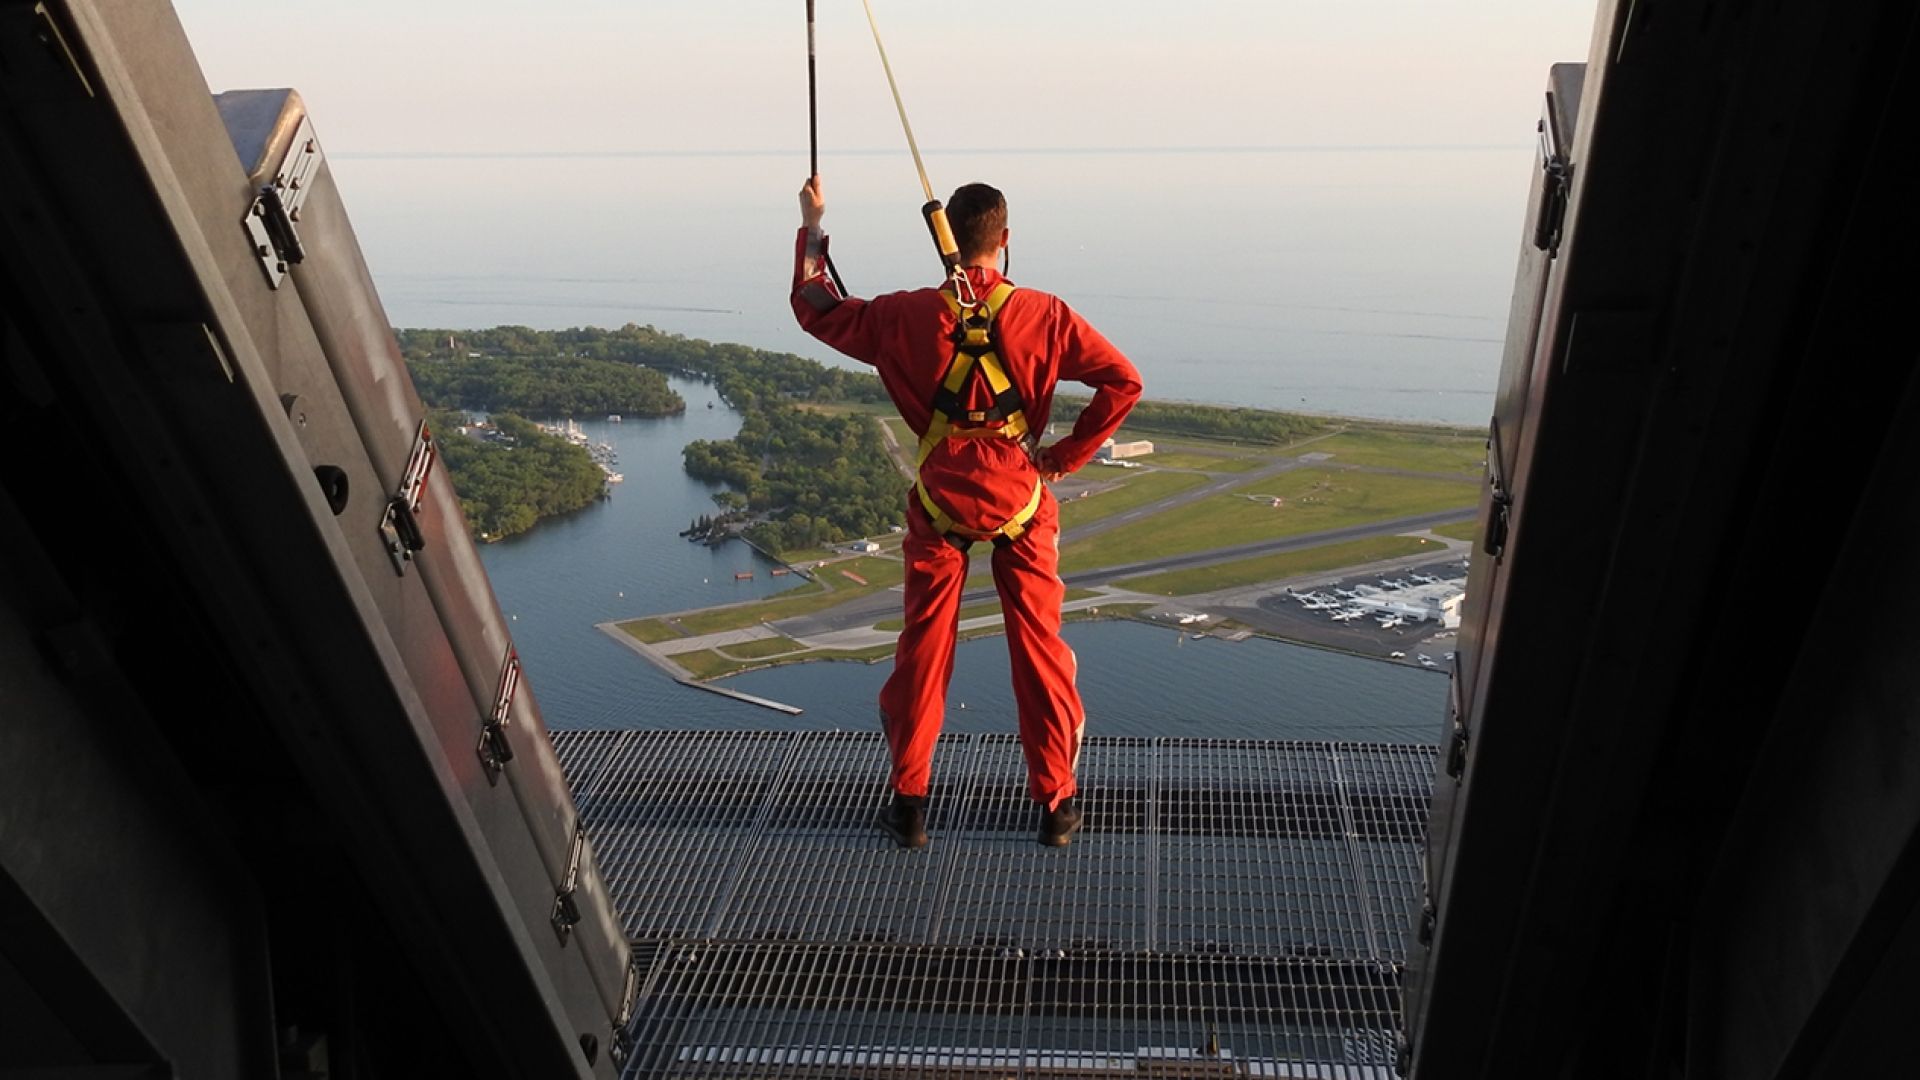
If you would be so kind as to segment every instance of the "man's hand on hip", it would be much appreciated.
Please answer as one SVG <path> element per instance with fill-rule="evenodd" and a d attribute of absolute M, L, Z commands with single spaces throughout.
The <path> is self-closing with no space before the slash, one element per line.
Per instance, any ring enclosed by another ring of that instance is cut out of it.
<path fill-rule="evenodd" d="M 1060 464 L 1055 456 L 1052 446 L 1039 449 L 1035 456 L 1035 463 L 1041 479 L 1047 482 L 1053 482 L 1066 475 L 1067 471 Z"/>

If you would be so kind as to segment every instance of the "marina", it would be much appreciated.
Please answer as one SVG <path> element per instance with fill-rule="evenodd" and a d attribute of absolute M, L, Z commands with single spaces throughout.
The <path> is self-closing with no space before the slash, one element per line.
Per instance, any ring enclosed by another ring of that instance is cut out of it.
<path fill-rule="evenodd" d="M 542 431 L 564 439 L 570 443 L 588 450 L 594 462 L 603 471 L 608 485 L 624 483 L 624 475 L 611 467 L 618 462 L 617 450 L 610 440 L 597 441 L 591 438 L 575 419 L 570 418 L 562 423 L 544 423 L 540 425 Z M 606 418 L 609 424 L 619 424 L 623 422 L 620 414 L 611 414 Z"/>

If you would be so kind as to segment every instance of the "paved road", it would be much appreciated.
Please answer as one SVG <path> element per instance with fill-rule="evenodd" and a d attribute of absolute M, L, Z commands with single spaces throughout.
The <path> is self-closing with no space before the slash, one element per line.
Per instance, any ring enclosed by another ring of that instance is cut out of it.
<path fill-rule="evenodd" d="M 875 421 L 879 426 L 890 456 L 903 477 L 910 481 L 914 478 L 913 457 L 904 450 L 895 433 L 892 425 L 885 417 L 876 417 Z"/>
<path fill-rule="evenodd" d="M 1127 577 L 1229 561 L 1381 535 L 1392 535 L 1424 529 L 1475 514 L 1478 504 L 1453 509 L 1277 539 L 1256 542 L 1064 575 L 1067 586 L 1092 586 Z M 902 601 L 897 592 L 888 589 L 817 614 L 773 622 L 774 629 L 789 636 L 806 637 L 864 626 L 901 615 Z M 991 598 L 996 594 L 991 588 L 971 590 L 962 596 L 963 605 Z M 983 566 L 985 545 L 976 545 Z"/>

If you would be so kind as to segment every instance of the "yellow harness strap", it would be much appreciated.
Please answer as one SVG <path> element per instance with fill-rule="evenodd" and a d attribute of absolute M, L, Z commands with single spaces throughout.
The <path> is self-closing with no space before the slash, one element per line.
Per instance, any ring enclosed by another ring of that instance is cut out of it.
<path fill-rule="evenodd" d="M 934 396 L 931 421 L 917 448 L 916 471 L 945 439 L 998 437 L 1019 440 L 1026 437 L 1029 430 L 1022 403 L 997 354 L 992 324 L 1016 286 L 1002 280 L 978 305 L 963 305 L 953 294 L 942 294 L 957 321 L 954 354 Z M 916 478 L 915 488 L 937 531 L 972 539 L 992 539 L 1004 536 L 1011 542 L 1021 536 L 1040 504 L 1043 486 L 1037 478 L 1029 502 L 1015 517 L 993 530 L 983 532 L 956 525 L 949 513 L 933 498 L 922 480 Z M 956 404 L 963 389 L 976 374 L 985 378 L 996 404 L 988 410 L 967 410 Z M 964 413 L 959 417 L 951 416 L 950 410 Z"/>
<path fill-rule="evenodd" d="M 923 506 L 927 511 L 937 532 L 954 534 L 970 540 L 989 540 L 1003 536 L 1009 541 L 1017 540 L 1025 531 L 1028 524 L 1037 511 L 1042 498 L 1043 484 L 1037 478 L 1032 493 L 1026 505 L 1010 520 L 996 529 L 982 532 L 957 525 L 948 514 L 931 496 L 924 484 L 916 483 L 915 487 Z"/>

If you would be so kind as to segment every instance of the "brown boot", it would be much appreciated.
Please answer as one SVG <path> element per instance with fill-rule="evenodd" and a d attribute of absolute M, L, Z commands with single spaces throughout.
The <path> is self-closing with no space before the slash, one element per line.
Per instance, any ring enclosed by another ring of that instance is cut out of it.
<path fill-rule="evenodd" d="M 881 810 L 878 819 L 878 826 L 904 848 L 922 848 L 930 841 L 925 829 L 925 798 L 895 793 L 889 805 Z"/>
<path fill-rule="evenodd" d="M 1060 801 L 1056 807 L 1050 810 L 1044 809 L 1038 835 L 1038 842 L 1048 846 L 1061 847 L 1069 845 L 1073 834 L 1079 830 L 1083 823 L 1083 814 L 1077 806 L 1073 796 L 1068 796 Z"/>

